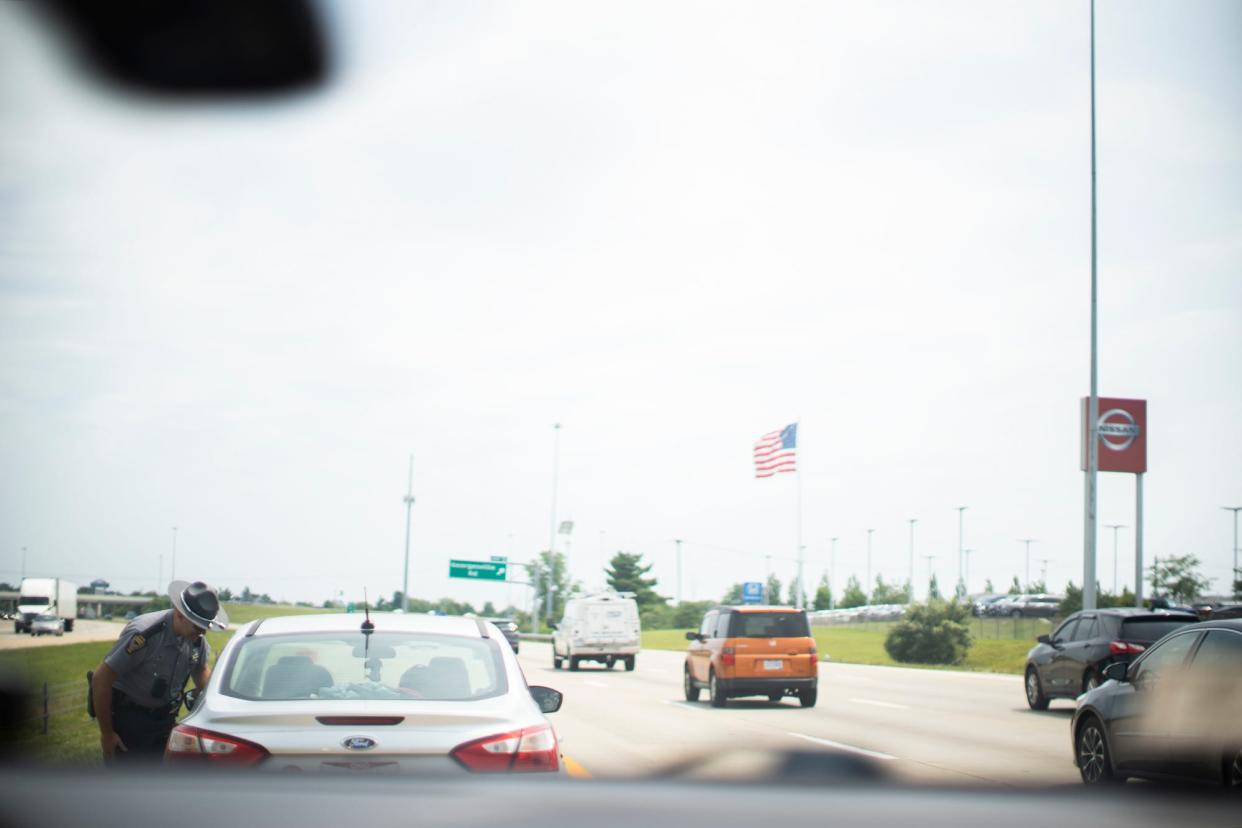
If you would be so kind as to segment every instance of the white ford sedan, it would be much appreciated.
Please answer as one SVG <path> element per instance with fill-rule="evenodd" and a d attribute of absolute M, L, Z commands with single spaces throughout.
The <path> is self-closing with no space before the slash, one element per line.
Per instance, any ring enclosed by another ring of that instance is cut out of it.
<path fill-rule="evenodd" d="M 265 770 L 366 773 L 517 772 L 557 773 L 561 768 L 557 736 L 544 714 L 560 709 L 561 693 L 546 687 L 529 687 L 503 634 L 490 622 L 469 618 L 374 613 L 368 621 L 356 614 L 290 616 L 254 621 L 236 633 L 222 651 L 208 686 L 170 736 L 165 757 L 172 764 L 252 765 Z"/>

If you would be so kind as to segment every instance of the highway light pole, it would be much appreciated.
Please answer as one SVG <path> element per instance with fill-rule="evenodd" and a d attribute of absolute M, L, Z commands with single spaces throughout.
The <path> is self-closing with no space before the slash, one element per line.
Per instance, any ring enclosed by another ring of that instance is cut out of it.
<path fill-rule="evenodd" d="M 409 574 L 410 541 L 411 527 L 411 513 L 415 500 L 412 494 L 413 458 L 410 454 L 407 488 L 407 494 L 402 498 L 406 508 L 406 516 L 404 554 L 404 563 L 402 589 L 402 609 L 405 614 L 409 612 L 408 582 Z"/>
<path fill-rule="evenodd" d="M 963 566 L 963 519 L 964 511 L 969 507 L 965 506 L 955 507 L 959 513 L 959 537 L 958 552 L 959 574 L 959 580 L 964 577 Z"/>
<path fill-rule="evenodd" d="M 872 560 L 872 536 L 875 530 L 873 529 L 867 529 L 867 572 L 866 581 L 864 585 L 864 590 L 870 596 L 871 584 Z M 870 602 L 870 598 L 868 598 L 868 605 Z"/>
<path fill-rule="evenodd" d="M 1118 593 L 1118 577 L 1117 573 L 1118 557 L 1118 531 L 1127 527 L 1118 523 L 1113 525 L 1106 525 L 1103 527 L 1113 530 L 1114 571 L 1113 592 L 1115 597 Z"/>
<path fill-rule="evenodd" d="M 1030 583 L 1030 545 L 1037 540 L 1035 539 L 1023 538 L 1025 539 L 1018 539 L 1018 541 L 1025 544 L 1025 582 L 1028 586 Z"/>
<path fill-rule="evenodd" d="M 1098 276 L 1096 132 L 1095 35 L 1095 0 L 1090 2 L 1090 150 L 1091 180 L 1091 272 L 1090 295 L 1090 391 L 1086 415 L 1087 467 L 1085 474 L 1084 539 L 1082 606 L 1085 610 L 1096 609 L 1096 562 L 1098 451 L 1098 429 L 1099 409 L 1098 386 Z"/>
<path fill-rule="evenodd" d="M 914 578 L 915 560 L 914 541 L 915 525 L 919 519 L 913 518 L 908 519 L 910 528 L 909 531 L 909 571 L 908 594 L 908 603 L 914 603 Z"/>
<path fill-rule="evenodd" d="M 835 609 L 836 599 L 836 593 L 838 585 L 835 579 L 835 560 L 838 537 L 834 537 L 830 539 L 830 571 L 829 575 L 830 581 L 830 609 Z"/>
<path fill-rule="evenodd" d="M 553 609 L 552 586 L 552 571 L 555 545 L 556 527 L 557 492 L 559 468 L 559 433 L 562 425 L 558 422 L 554 424 L 554 455 L 549 543 L 548 552 L 547 575 L 545 579 L 545 620 L 550 623 Z"/>
<path fill-rule="evenodd" d="M 679 607 L 682 600 L 682 556 L 681 558 L 682 543 L 682 539 L 675 539 L 674 542 L 676 546 L 676 576 L 677 582 L 676 602 Z"/>
<path fill-rule="evenodd" d="M 976 550 L 967 549 L 963 550 L 964 562 L 964 566 L 963 585 L 965 586 L 967 595 L 969 595 L 969 565 L 970 555 Z"/>
<path fill-rule="evenodd" d="M 1228 511 L 1232 511 L 1234 519 L 1233 524 L 1233 572 L 1230 581 L 1231 586 L 1235 581 L 1242 581 L 1242 574 L 1239 570 L 1238 513 L 1242 510 L 1242 506 L 1237 506 L 1231 507 L 1227 506 L 1222 508 Z M 1241 597 L 1234 591 L 1234 598 Z"/>

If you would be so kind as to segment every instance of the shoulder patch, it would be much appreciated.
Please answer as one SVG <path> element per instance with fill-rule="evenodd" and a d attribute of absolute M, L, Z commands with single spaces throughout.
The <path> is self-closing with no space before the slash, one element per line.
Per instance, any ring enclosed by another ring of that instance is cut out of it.
<path fill-rule="evenodd" d="M 128 645 L 126 647 L 126 653 L 132 655 L 146 645 L 147 641 L 144 635 L 140 634 L 135 634 Z"/>

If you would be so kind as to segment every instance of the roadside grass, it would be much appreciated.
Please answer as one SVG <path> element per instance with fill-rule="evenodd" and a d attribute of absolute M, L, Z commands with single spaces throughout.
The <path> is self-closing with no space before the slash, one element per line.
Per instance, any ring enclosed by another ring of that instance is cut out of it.
<path fill-rule="evenodd" d="M 817 626 L 812 630 L 820 653 L 834 662 L 857 664 L 1021 674 L 1025 665 L 1025 656 L 1034 644 L 1034 634 L 1029 638 L 984 638 L 977 635 L 963 663 L 956 665 L 928 665 L 895 662 L 884 649 L 884 641 L 893 622 L 874 622 L 864 625 Z M 643 632 L 642 646 L 649 649 L 682 650 L 686 648 L 685 630 L 647 630 Z M 1043 626 L 1050 627 L 1043 619 L 1023 619 L 1028 622 L 1042 622 Z M 1030 628 L 1035 629 L 1039 626 L 1032 624 Z"/>
<path fill-rule="evenodd" d="M 40 761 L 79 764 L 100 764 L 98 728 L 85 712 L 86 686 L 85 673 L 97 667 L 114 642 L 86 642 L 59 646 L 31 647 L 0 651 L 0 676 L 16 678 L 29 688 L 33 706 L 28 710 L 26 722 L 14 731 L 0 735 L 15 750 Z M 231 628 L 226 631 L 208 633 L 214 660 L 237 628 L 255 619 L 290 615 L 332 612 L 327 610 L 291 606 L 225 603 L 225 608 L 229 615 Z M 49 711 L 63 711 L 49 717 L 47 735 L 42 734 L 42 688 L 46 681 L 51 697 Z"/>

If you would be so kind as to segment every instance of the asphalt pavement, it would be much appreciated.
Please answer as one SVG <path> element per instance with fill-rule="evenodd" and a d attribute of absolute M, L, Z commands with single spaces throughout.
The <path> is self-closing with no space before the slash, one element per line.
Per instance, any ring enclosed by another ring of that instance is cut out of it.
<path fill-rule="evenodd" d="M 1021 676 L 821 663 L 818 705 L 804 710 L 793 697 L 775 705 L 762 698 L 730 700 L 726 709 L 711 708 L 704 690 L 698 703 L 685 702 L 682 686 L 683 652 L 647 650 L 640 653 L 634 673 L 587 663 L 577 672 L 552 669 L 550 644 L 523 641 L 520 658 L 529 683 L 550 686 L 565 693 L 563 708 L 550 716 L 571 765 L 594 776 L 630 776 L 656 773 L 674 763 L 737 748 L 816 749 L 842 750 L 871 758 L 900 780 L 955 785 L 1081 785 L 1073 762 L 1068 731 L 1073 702 L 1055 702 L 1047 712 L 1033 712 L 1026 705 Z"/>
<path fill-rule="evenodd" d="M 61 636 L 47 635 L 35 636 L 25 633 L 18 634 L 14 632 L 12 621 L 6 621 L 0 629 L 0 650 L 5 650 L 32 647 L 65 645 L 98 641 L 113 641 L 118 637 L 123 627 L 124 621 L 114 621 L 83 619 L 79 618 L 75 622 L 75 629 Z"/>

